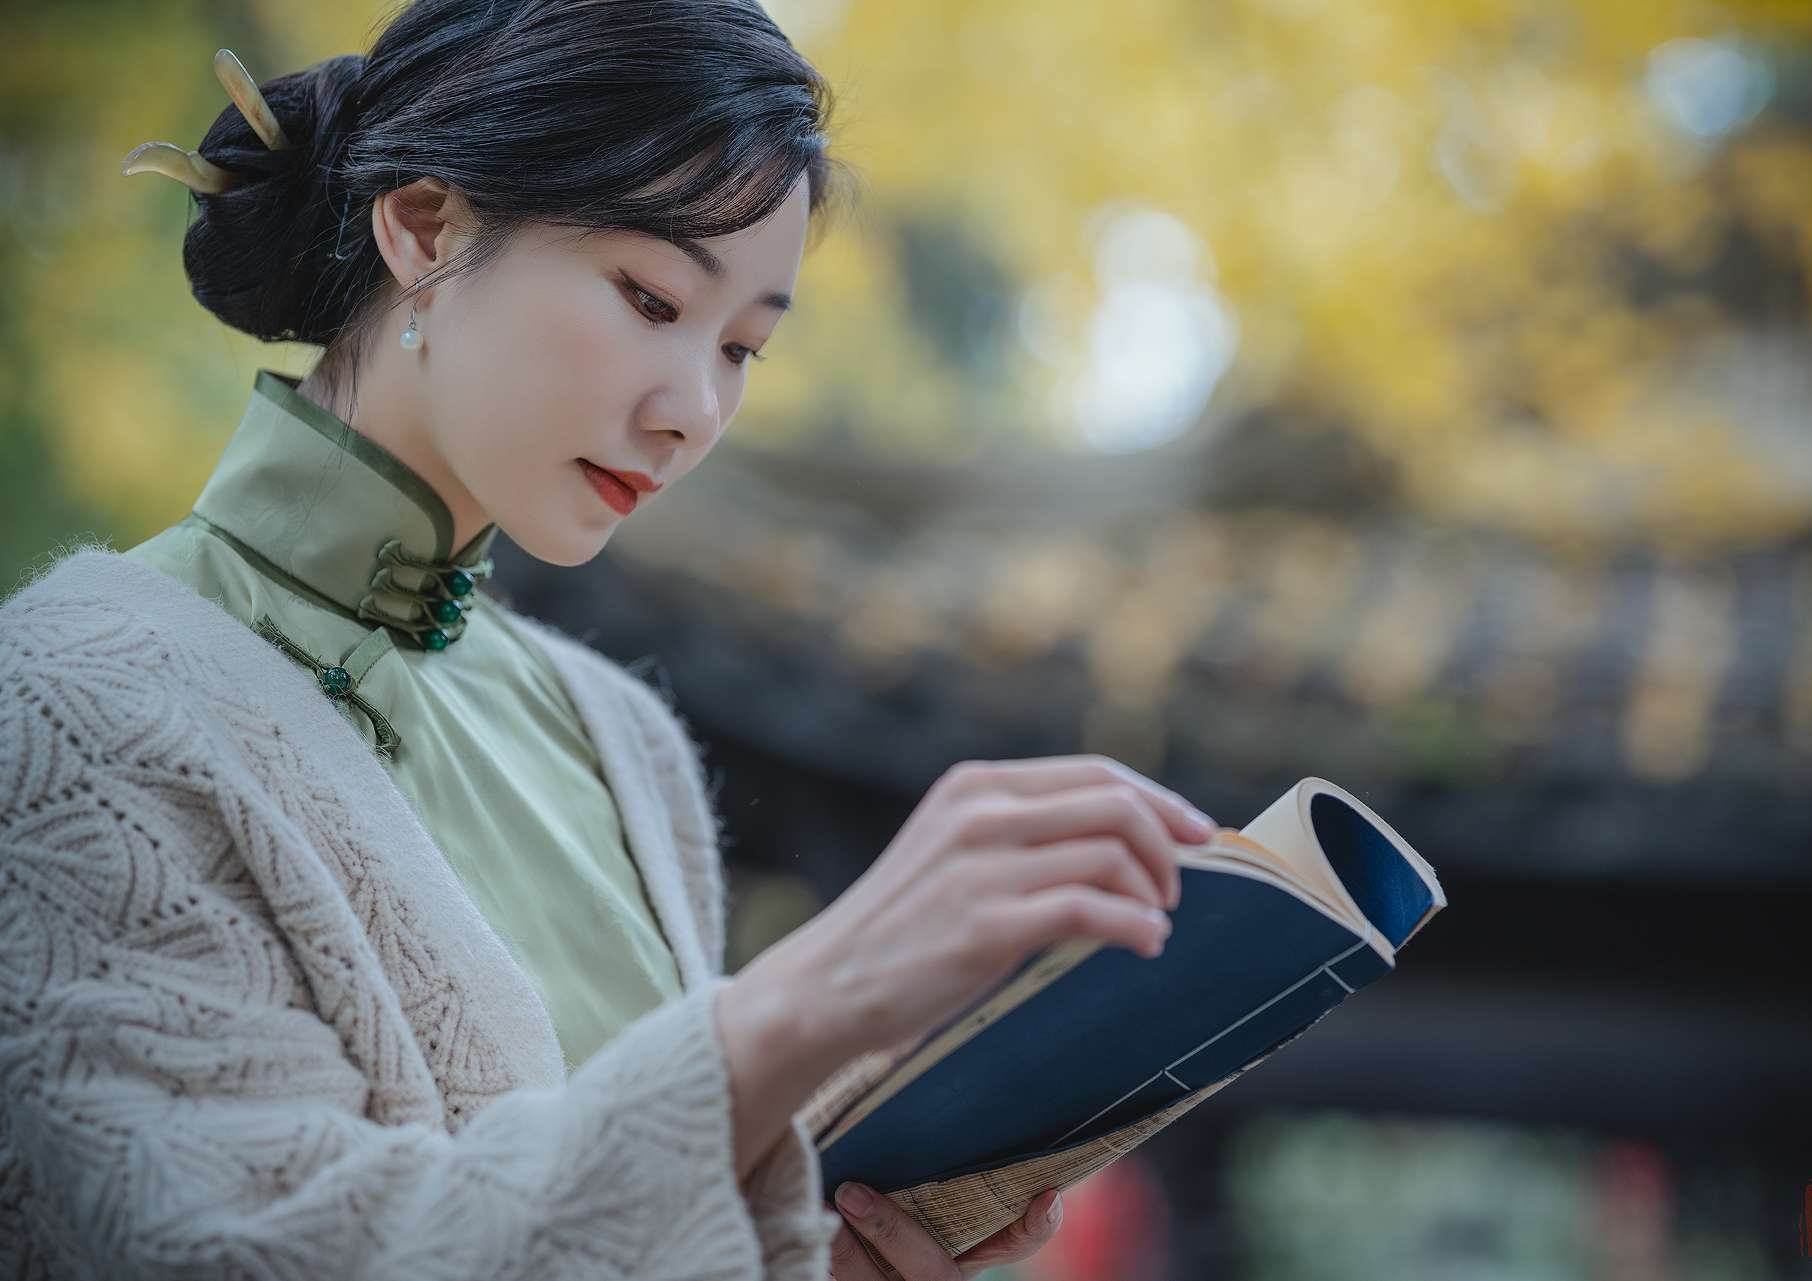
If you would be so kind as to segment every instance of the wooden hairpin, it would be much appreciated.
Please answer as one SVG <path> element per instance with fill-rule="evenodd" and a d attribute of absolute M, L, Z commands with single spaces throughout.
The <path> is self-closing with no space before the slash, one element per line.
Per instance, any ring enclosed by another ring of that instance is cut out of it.
<path fill-rule="evenodd" d="M 163 141 L 148 141 L 133 148 L 122 161 L 122 173 L 157 172 L 176 180 L 200 194 L 218 194 L 239 185 L 245 179 L 213 163 L 194 150 Z M 212 59 L 216 76 L 251 127 L 271 151 L 293 147 L 253 78 L 230 49 L 220 48 Z"/>

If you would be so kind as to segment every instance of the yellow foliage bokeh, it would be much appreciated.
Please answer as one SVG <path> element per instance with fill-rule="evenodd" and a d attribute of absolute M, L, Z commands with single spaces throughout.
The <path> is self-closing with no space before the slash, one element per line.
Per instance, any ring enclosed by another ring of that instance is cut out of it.
<path fill-rule="evenodd" d="M 1114 6 L 776 1 L 772 10 L 838 92 L 833 149 L 863 175 L 862 203 L 804 262 L 795 309 L 752 379 L 736 438 L 769 449 L 807 449 L 827 419 L 853 420 L 875 452 L 966 456 L 989 434 L 1074 449 L 1061 417 L 1091 339 L 1102 210 L 1124 204 L 1162 211 L 1195 237 L 1204 284 L 1238 322 L 1238 356 L 1194 429 L 1213 430 L 1252 405 L 1337 423 L 1395 466 L 1406 500 L 1427 517 L 1533 534 L 1745 543 L 1803 527 L 1812 496 L 1776 466 L 1729 398 L 1664 395 L 1668 372 L 1709 337 L 1742 331 L 1746 319 L 1683 288 L 1651 306 L 1633 300 L 1614 260 L 1636 252 L 1684 280 L 1708 274 L 1730 227 L 1749 227 L 1801 282 L 1812 278 L 1812 136 L 1763 119 L 1709 147 L 1670 131 L 1644 87 L 1645 66 L 1671 41 L 1741 36 L 1759 50 L 1812 40 L 1812 8 L 1759 2 L 1727 5 L 1714 18 L 1672 5 L 1325 3 L 1320 0 L 1134 0 Z M 21 245 L 10 300 L 62 485 L 137 534 L 179 517 L 236 419 L 257 366 L 304 370 L 313 348 L 267 348 L 223 329 L 188 298 L 179 249 L 188 195 L 164 179 L 120 177 L 119 157 L 147 137 L 192 144 L 224 102 L 208 66 L 214 47 L 233 45 L 262 79 L 365 44 L 385 12 L 365 0 L 294 6 L 260 0 L 223 31 L 197 5 L 153 4 L 103 28 L 67 7 L 32 15 L 15 34 L 4 101 L 11 152 L 33 197 L 14 208 Z M 1007 340 L 997 381 L 985 389 L 954 375 L 911 306 L 894 233 L 898 218 L 927 211 L 963 229 L 1008 281 L 1010 318 L 1031 298 L 1045 306 L 1056 356 Z"/>

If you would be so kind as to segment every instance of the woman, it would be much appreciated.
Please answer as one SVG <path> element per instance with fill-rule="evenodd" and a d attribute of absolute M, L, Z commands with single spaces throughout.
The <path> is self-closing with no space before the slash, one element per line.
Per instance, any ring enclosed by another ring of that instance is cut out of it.
<path fill-rule="evenodd" d="M 215 65 L 232 98 L 195 151 L 146 143 L 126 165 L 176 176 L 197 194 L 183 255 L 196 298 L 236 329 L 325 348 L 305 380 L 258 370 L 243 418 L 187 517 L 125 553 L 91 545 L 63 554 L 0 609 L 0 1258 L 19 1276 L 879 1278 L 949 1279 L 1030 1254 L 1049 1237 L 1055 1189 L 957 1260 L 886 1196 L 829 1213 L 801 1104 L 844 1063 L 917 1038 L 1042 944 L 1084 934 L 1155 955 L 1177 893 L 1176 842 L 1205 840 L 1213 825 L 1170 792 L 1099 756 L 959 764 L 939 779 L 874 866 L 820 916 L 725 977 L 718 828 L 685 724 L 651 688 L 592 650 L 477 591 L 498 529 L 547 562 L 585 563 L 628 515 L 702 462 L 735 413 L 749 366 L 788 308 L 808 230 L 832 195 L 822 82 L 752 0 L 414 0 L 359 54 L 256 85 L 226 50 Z"/>

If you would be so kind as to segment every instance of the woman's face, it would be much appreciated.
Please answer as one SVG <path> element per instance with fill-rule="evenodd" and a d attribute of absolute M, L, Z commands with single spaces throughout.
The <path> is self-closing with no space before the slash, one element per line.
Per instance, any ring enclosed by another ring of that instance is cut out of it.
<path fill-rule="evenodd" d="M 581 458 L 613 471 L 641 471 L 665 488 L 678 483 L 716 444 L 741 402 L 758 351 L 773 333 L 794 288 L 807 230 L 807 181 L 802 176 L 782 205 L 764 221 L 734 235 L 681 245 L 640 234 L 542 226 L 524 228 L 486 268 L 439 285 L 417 310 L 420 350 L 402 350 L 396 340 L 407 313 L 385 326 L 377 362 L 395 370 L 394 379 L 374 371 L 408 409 L 389 416 L 409 423 L 383 430 L 383 410 L 373 408 L 372 434 L 425 476 L 454 512 L 457 550 L 490 519 L 530 555 L 557 565 L 579 564 L 597 555 L 625 515 L 598 493 Z M 640 493 L 636 505 L 661 501 L 661 493 Z"/>

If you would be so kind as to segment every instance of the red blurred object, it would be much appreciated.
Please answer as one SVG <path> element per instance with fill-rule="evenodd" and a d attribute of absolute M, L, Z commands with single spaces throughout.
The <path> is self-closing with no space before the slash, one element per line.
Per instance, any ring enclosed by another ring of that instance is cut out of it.
<path fill-rule="evenodd" d="M 1159 1180 L 1150 1165 L 1134 1154 L 1124 1157 L 1062 1192 L 1063 1218 L 1056 1236 L 1037 1254 L 1013 1266 L 1015 1276 L 1031 1281 L 1162 1281 L 1167 1272 L 1169 1257 L 1170 1209 Z"/>
<path fill-rule="evenodd" d="M 1672 1172 L 1664 1155 L 1650 1145 L 1633 1142 L 1610 1142 L 1603 1147 L 1593 1173 L 1592 1236 L 1596 1265 L 1592 1274 L 1608 1281 L 1671 1281 L 1677 1274 L 1672 1255 L 1672 1226 L 1674 1199 Z"/>
<path fill-rule="evenodd" d="M 1804 1189 L 1804 1206 L 1801 1212 L 1799 1224 L 1799 1244 L 1803 1257 L 1812 1258 L 1812 1180 L 1808 1180 Z"/>

